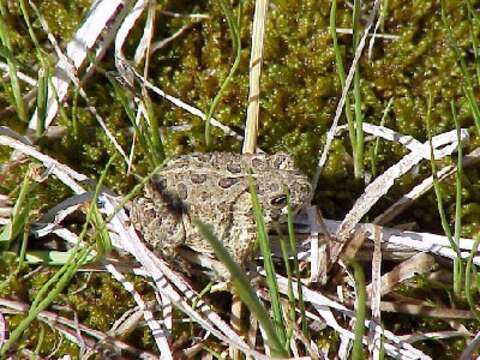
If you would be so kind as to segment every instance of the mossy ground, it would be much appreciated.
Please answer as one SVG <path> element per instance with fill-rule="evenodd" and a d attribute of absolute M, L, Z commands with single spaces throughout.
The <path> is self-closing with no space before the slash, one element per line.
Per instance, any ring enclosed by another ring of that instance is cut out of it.
<path fill-rule="evenodd" d="M 335 66 L 335 57 L 328 29 L 330 0 L 279 0 L 271 3 L 267 22 L 261 96 L 259 146 L 267 152 L 286 151 L 293 154 L 299 166 L 310 175 L 314 173 L 318 155 L 335 112 L 341 89 Z M 365 121 L 378 125 L 387 101 L 393 97 L 393 107 L 386 119 L 386 126 L 422 141 L 427 139 L 426 124 L 427 94 L 432 91 L 434 102 L 432 115 L 433 133 L 439 133 L 455 128 L 450 109 L 450 99 L 455 101 L 461 126 L 469 130 L 472 139 L 466 146 L 465 153 L 479 145 L 479 138 L 472 115 L 462 91 L 463 78 L 454 53 L 446 40 L 448 36 L 440 15 L 440 2 L 432 0 L 389 0 L 382 33 L 397 35 L 398 40 L 377 39 L 371 59 L 364 56 L 360 63 L 362 106 Z M 216 1 L 158 1 L 157 9 L 181 13 L 201 13 L 209 15 L 151 57 L 149 77 L 151 81 L 168 93 L 206 112 L 233 60 L 229 31 L 220 7 Z M 57 123 L 67 128 L 66 135 L 60 140 L 40 142 L 41 150 L 87 175 L 96 179 L 115 150 L 83 102 L 79 99 L 76 117 L 78 126 L 75 133 L 71 120 L 72 112 L 71 100 L 65 107 L 69 120 L 58 118 Z M 77 312 L 80 322 L 103 331 L 107 331 L 116 318 L 133 304 L 130 296 L 107 274 L 79 274 L 57 302 Z M 335 140 L 314 201 L 328 218 L 342 218 L 362 191 L 364 184 L 353 177 L 353 165 L 348 135 Z M 161 126 L 166 128 L 165 147 L 167 156 L 206 150 L 203 134 L 204 122 L 161 98 L 151 95 L 156 116 Z M 241 31 L 242 55 L 240 67 L 217 108 L 215 118 L 241 133 L 245 121 L 247 102 L 250 34 L 253 5 L 249 0 L 245 5 Z M 110 130 L 126 150 L 131 144 L 130 123 L 110 84 L 102 74 L 98 73 L 85 86 L 90 101 L 104 118 Z M 37 2 L 55 36 L 64 44 L 70 39 L 90 5 L 89 1 L 48 0 Z M 470 20 L 463 0 L 448 0 L 446 4 L 454 35 L 473 77 L 475 60 L 472 54 L 471 31 L 476 38 L 480 35 L 480 23 Z M 16 58 L 23 66 L 21 70 L 34 77 L 37 61 L 16 1 L 6 2 L 9 13 L 7 20 Z M 462 235 L 468 237 L 478 235 L 480 204 L 479 171 L 472 168 L 464 170 L 464 213 Z M 434 194 L 430 192 L 398 222 L 415 221 L 420 230 L 441 233 Z M 51 273 L 46 269 L 25 281 L 18 281 L 2 291 L 2 295 L 17 296 L 28 303 L 38 287 Z M 38 188 L 36 207 L 38 214 L 69 194 L 58 181 L 52 179 Z M 421 180 L 430 171 L 429 164 L 423 164 L 417 173 L 404 176 L 375 210 L 379 212 Z M 136 182 L 133 176 L 126 177 L 126 165 L 118 158 L 107 176 L 106 185 L 119 193 L 127 193 Z M 166 38 L 192 20 L 157 13 L 155 39 Z M 399 160 L 406 152 L 400 145 L 381 141 L 377 173 L 381 172 Z M 213 128 L 213 150 L 240 152 L 241 143 Z M 450 219 L 454 218 L 454 179 L 442 183 L 446 209 Z M 337 28 L 351 28 L 352 12 L 345 2 L 338 1 Z M 389 323 L 397 324 L 408 332 L 431 328 L 429 320 L 414 318 L 407 327 L 393 314 Z M 7 194 L 15 188 L 17 176 L 25 170 L 20 166 L 3 175 L 0 190 Z M 345 61 L 349 64 L 353 56 L 351 35 L 338 34 Z M 0 123 L 21 132 L 26 128 L 12 112 L 0 119 Z M 144 175 L 149 169 L 139 147 L 134 159 L 137 174 Z M 11 105 L 11 94 L 5 81 L 0 90 L 0 109 Z M 455 358 L 458 350 L 454 342 L 441 341 L 445 358 Z M 152 341 L 146 330 L 135 345 L 152 349 Z M 53 333 L 48 331 L 42 353 L 47 354 L 55 340 Z M 126 54 L 130 55 L 142 31 L 133 32 Z M 107 70 L 115 70 L 111 56 L 107 55 L 100 66 Z M 168 131 L 169 126 L 191 124 L 189 131 Z M 438 342 L 425 342 L 424 351 L 434 354 Z M 370 170 L 370 149 L 375 142 L 367 142 L 365 165 Z M 25 345 L 35 344 L 35 330 L 25 335 Z M 68 352 L 74 354 L 77 350 L 67 342 L 58 354 Z M 35 22 L 38 36 L 48 49 L 45 35 Z M 1 271 L 8 275 L 12 263 L 4 263 Z M 372 2 L 367 0 L 363 14 L 366 18 Z M 4 159 L 10 152 L 0 147 L 0 154 Z M 88 286 L 80 292 L 74 292 L 86 282 Z M 470 1 L 478 11 L 480 1 Z M 12 316 L 9 320 L 12 327 L 18 319 Z M 476 80 L 477 100 L 480 91 Z"/>

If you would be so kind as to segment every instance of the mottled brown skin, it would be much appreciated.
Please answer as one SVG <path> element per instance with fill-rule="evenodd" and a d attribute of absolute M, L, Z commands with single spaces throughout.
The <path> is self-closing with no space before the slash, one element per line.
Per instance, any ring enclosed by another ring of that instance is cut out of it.
<path fill-rule="evenodd" d="M 256 185 L 259 200 L 263 209 L 267 229 L 276 221 L 282 223 L 286 222 L 287 205 L 286 198 L 286 188 L 290 194 L 290 204 L 295 213 L 311 200 L 311 186 L 307 177 L 296 168 L 291 158 L 285 153 L 272 154 L 239 155 L 230 153 L 187 154 L 170 160 L 145 189 L 144 196 L 136 199 L 132 205 L 131 218 L 136 229 L 142 233 L 145 240 L 153 249 L 169 259 L 175 259 L 178 246 L 186 245 L 199 252 L 213 252 L 209 244 L 200 234 L 192 221 L 196 218 L 211 226 L 215 234 L 238 263 L 245 261 L 255 249 L 256 237 L 256 227 L 253 215 L 251 197 L 247 175 L 250 168 Z"/>

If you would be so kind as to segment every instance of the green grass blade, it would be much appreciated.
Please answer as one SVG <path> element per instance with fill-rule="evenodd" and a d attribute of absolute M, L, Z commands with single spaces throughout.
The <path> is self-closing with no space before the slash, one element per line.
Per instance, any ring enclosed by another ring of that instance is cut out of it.
<path fill-rule="evenodd" d="M 95 228 L 98 229 L 95 234 L 96 245 L 97 251 L 97 259 L 101 259 L 106 254 L 110 253 L 112 249 L 112 245 L 108 230 L 107 229 L 107 225 L 98 209 L 98 205 L 94 204 L 92 222 Z"/>
<path fill-rule="evenodd" d="M 289 254 L 289 244 L 279 231 L 278 233 L 280 240 L 280 244 L 282 256 L 284 263 L 287 275 L 287 294 L 289 302 L 289 309 L 288 314 L 291 325 L 296 323 L 295 298 L 293 288 L 293 274 L 292 269 L 290 265 Z M 286 338 L 288 342 L 292 337 L 293 333 L 293 327 L 287 326 Z"/>
<path fill-rule="evenodd" d="M 7 63 L 9 76 L 15 103 L 15 107 L 17 111 L 19 117 L 21 121 L 26 122 L 28 121 L 28 114 L 27 110 L 21 91 L 20 85 L 17 74 L 17 67 L 16 62 L 11 59 L 12 58 L 7 58 Z M 3 1 L 0 1 L 0 40 L 5 48 L 11 53 L 12 49 L 9 32 L 5 19 L 7 18 L 7 13 Z"/>
<path fill-rule="evenodd" d="M 289 240 L 290 248 L 293 258 L 293 269 L 294 275 L 297 281 L 297 291 L 299 299 L 299 307 L 301 319 L 301 328 L 305 338 L 309 339 L 308 325 L 306 315 L 304 298 L 303 295 L 301 278 L 300 273 L 300 269 L 298 257 L 296 236 L 295 234 L 294 221 L 293 210 L 291 206 L 290 195 L 287 190 L 287 220 Z"/>
<path fill-rule="evenodd" d="M 17 67 L 20 67 L 21 65 L 8 48 L 2 45 L 0 45 L 0 57 L 4 58 L 6 61 L 10 61 L 14 65 Z"/>
<path fill-rule="evenodd" d="M 64 265 L 72 258 L 73 250 L 64 251 L 46 250 L 28 250 L 25 255 L 25 260 L 28 264 L 32 265 L 43 264 L 51 266 L 59 266 Z M 86 259 L 86 263 L 94 261 L 96 257 L 92 251 L 91 253 Z"/>
<path fill-rule="evenodd" d="M 102 173 L 95 189 L 94 196 L 87 214 L 85 223 L 79 236 L 78 241 L 73 249 L 67 261 L 40 289 L 36 295 L 25 318 L 19 323 L 11 333 L 9 339 L 5 342 L 0 350 L 0 357 L 4 357 L 12 345 L 16 343 L 23 333 L 30 325 L 33 320 L 35 320 L 39 313 L 48 307 L 68 284 L 75 274 L 80 266 L 84 265 L 89 257 L 92 250 L 92 246 L 80 248 L 81 243 L 87 234 L 88 226 L 92 223 L 92 219 L 96 210 L 96 202 L 101 189 L 108 169 L 115 157 L 113 154 Z"/>
<path fill-rule="evenodd" d="M 450 48 L 454 51 L 457 62 L 459 64 L 462 75 L 465 81 L 466 85 L 462 86 L 464 93 L 467 98 L 469 106 L 472 112 L 477 131 L 480 135 L 480 109 L 476 100 L 475 95 L 473 82 L 464 57 L 462 55 L 459 47 L 454 37 L 453 32 L 446 13 L 446 7 L 445 0 L 441 0 L 441 15 L 442 21 L 447 31 L 447 38 Z"/>
<path fill-rule="evenodd" d="M 440 187 L 434 155 L 434 149 L 432 144 L 431 121 L 432 95 L 431 91 L 428 100 L 428 105 L 426 121 L 428 138 L 430 149 L 430 159 L 433 182 L 435 194 L 436 195 L 438 211 L 441 219 L 442 229 L 443 227 L 444 232 L 447 237 L 451 247 L 455 252 L 458 258 L 461 259 L 461 254 L 459 248 L 455 242 L 453 238 L 452 234 L 443 205 L 443 196 Z"/>
<path fill-rule="evenodd" d="M 39 138 L 43 132 L 45 127 L 44 125 L 46 120 L 47 114 L 48 87 L 48 78 L 49 76 L 48 71 L 43 68 L 41 68 L 38 73 L 38 78 L 37 82 L 38 86 L 37 97 L 37 119 L 36 134 Z"/>
<path fill-rule="evenodd" d="M 27 26 L 28 31 L 31 38 L 36 48 L 39 53 L 41 52 L 41 47 L 30 20 L 26 6 L 26 5 L 24 0 L 18 0 L 22 14 L 22 15 Z M 39 56 L 39 60 L 46 60 L 44 56 Z M 46 64 L 47 62 L 43 63 Z M 36 54 L 39 55 L 41 54 Z"/>
<path fill-rule="evenodd" d="M 469 22 L 469 28 L 470 38 L 472 45 L 472 51 L 474 55 L 475 63 L 475 69 L 477 77 L 477 86 L 480 86 L 480 44 L 478 43 L 478 39 L 475 33 L 475 29 L 479 26 L 480 22 L 480 18 L 476 13 L 470 0 L 466 0 Z"/>
<path fill-rule="evenodd" d="M 232 258 L 219 240 L 214 235 L 209 226 L 194 218 L 194 223 L 198 228 L 200 233 L 211 245 L 218 259 L 223 263 L 230 273 L 233 284 L 243 302 L 245 303 L 251 312 L 255 315 L 266 334 L 271 351 L 271 356 L 286 357 L 289 355 L 284 348 L 282 343 L 278 337 L 277 333 L 268 313 L 259 300 L 246 275 Z"/>
<path fill-rule="evenodd" d="M 230 32 L 235 58 L 234 62 L 227 76 L 222 83 L 218 92 L 211 103 L 206 116 L 205 129 L 205 140 L 207 148 L 211 146 L 211 131 L 210 120 L 213 115 L 222 95 L 232 79 L 240 63 L 241 57 L 240 21 L 242 12 L 243 1 L 239 1 L 239 12 L 237 21 L 235 21 L 233 14 L 228 4 L 225 0 L 218 0 L 225 15 Z"/>
<path fill-rule="evenodd" d="M 376 167 L 380 144 L 380 139 L 381 138 L 377 137 L 374 147 L 372 149 L 371 164 L 372 170 L 372 174 L 373 178 L 375 178 L 377 174 L 377 165 Z M 384 126 L 385 121 L 388 114 L 393 103 L 393 98 L 394 97 L 390 98 L 385 108 L 384 109 L 380 123 L 380 126 Z"/>
<path fill-rule="evenodd" d="M 362 268 L 360 264 L 356 261 L 352 261 L 350 265 L 351 265 L 354 271 L 354 275 L 356 292 L 356 316 L 354 330 L 355 335 L 352 352 L 352 360 L 359 360 L 364 359 L 363 352 L 363 344 L 362 342 L 365 330 L 366 306 L 366 295 L 365 276 Z"/>
<path fill-rule="evenodd" d="M 27 8 L 24 0 L 18 0 L 19 5 L 31 39 L 36 49 L 36 54 L 41 64 L 38 74 L 37 111 L 37 119 L 36 134 L 39 138 L 44 131 L 44 127 L 47 111 L 48 87 L 48 79 L 50 78 L 49 63 L 48 56 L 42 52 L 42 49 L 34 30 L 28 14 Z"/>
<path fill-rule="evenodd" d="M 363 120 L 363 116 L 361 108 L 362 105 L 361 100 L 360 75 L 359 65 L 357 63 L 356 66 L 353 82 L 354 109 L 355 119 L 355 128 L 356 148 L 354 162 L 355 162 L 354 167 L 355 177 L 360 180 L 364 175 L 364 143 Z M 361 7 L 360 0 L 354 0 L 353 21 L 353 43 L 354 53 L 358 47 L 360 36 L 360 25 Z"/>
<path fill-rule="evenodd" d="M 149 164 L 153 168 L 158 167 L 156 153 L 151 149 L 155 149 L 152 142 L 151 136 L 148 135 L 148 131 L 142 130 L 138 123 L 137 124 L 135 115 L 130 106 L 131 97 L 127 95 L 127 92 L 118 83 L 112 76 L 105 72 L 105 75 L 111 84 L 115 93 L 115 97 L 122 105 L 126 114 L 129 119 L 132 126 L 142 149 Z"/>
<path fill-rule="evenodd" d="M 192 302 L 192 309 L 196 309 L 199 301 L 203 298 L 204 295 L 210 292 L 212 288 L 215 283 L 214 281 L 210 281 L 199 293 L 198 296 L 195 297 Z"/>
<path fill-rule="evenodd" d="M 480 312 L 478 309 L 478 305 L 473 297 L 478 290 L 478 284 L 475 284 L 475 281 L 472 281 L 472 276 L 477 278 L 478 274 L 473 264 L 473 258 L 477 252 L 480 242 L 480 237 L 476 236 L 466 265 L 465 276 L 465 292 L 468 303 L 471 311 L 477 320 L 480 321 Z"/>
<path fill-rule="evenodd" d="M 336 32 L 336 0 L 333 0 L 331 5 L 330 14 L 330 24 L 329 29 L 333 44 L 336 59 L 335 63 L 338 77 L 341 83 L 342 91 L 345 87 L 346 79 L 344 66 L 340 47 L 338 44 L 338 40 Z M 345 104 L 344 108 L 348 126 L 349 132 L 349 137 L 352 148 L 352 150 L 354 161 L 354 166 L 356 165 L 357 151 L 356 139 L 355 130 L 355 126 L 351 109 L 350 98 L 347 96 L 345 100 Z"/>
<path fill-rule="evenodd" d="M 39 356 L 40 351 L 44 342 L 45 336 L 45 331 L 44 324 L 40 323 L 40 331 L 35 349 L 34 351 L 34 355 L 31 360 L 35 360 L 40 357 Z"/>
<path fill-rule="evenodd" d="M 473 115 L 478 134 L 480 134 L 480 109 L 476 100 L 474 90 L 471 88 L 466 86 L 462 86 L 463 90 L 467 98 L 468 103 Z"/>
<path fill-rule="evenodd" d="M 20 233 L 27 222 L 30 211 L 32 200 L 32 198 L 28 196 L 31 191 L 31 183 L 30 174 L 27 172 L 22 183 L 18 197 L 12 211 L 12 213 L 8 222 L 2 229 L 0 233 L 0 244 L 3 249 L 8 249 L 11 243 Z"/>
<path fill-rule="evenodd" d="M 457 138 L 457 160 L 456 183 L 456 195 L 455 216 L 454 239 L 458 248 L 461 234 L 462 218 L 462 184 L 463 162 L 463 153 L 461 137 L 461 131 L 459 122 L 457 118 L 457 112 L 456 112 L 454 100 L 451 100 L 451 109 L 456 128 Z M 463 260 L 457 256 L 454 260 L 454 293 L 458 295 L 461 294 L 463 279 Z"/>
<path fill-rule="evenodd" d="M 5 342 L 0 350 L 0 357 L 5 357 L 6 354 L 11 346 L 16 343 L 26 329 L 30 326 L 31 322 L 35 320 L 39 313 L 48 307 L 68 283 L 75 274 L 78 269 L 85 261 L 91 249 L 89 247 L 81 250 L 77 253 L 78 256 L 69 263 L 65 265 L 66 268 L 61 277 L 58 277 L 58 282 L 55 282 L 54 288 L 49 292 L 47 296 L 32 304 L 26 316 L 11 333 L 9 339 Z"/>
<path fill-rule="evenodd" d="M 153 110 L 153 105 L 149 96 L 145 90 L 143 96 L 143 102 L 145 106 L 149 128 L 150 142 L 153 146 L 152 150 L 154 161 L 155 166 L 158 166 L 165 158 L 165 154 L 163 144 L 161 140 L 158 122 Z"/>
<path fill-rule="evenodd" d="M 276 273 L 272 258 L 270 244 L 262 211 L 257 195 L 256 186 L 251 176 L 249 176 L 249 186 L 253 210 L 257 228 L 258 243 L 263 259 L 266 276 L 267 286 L 268 286 L 274 322 L 278 337 L 283 345 L 286 346 L 286 335 L 285 326 L 280 298 L 276 276 Z"/>
<path fill-rule="evenodd" d="M 116 157 L 115 153 L 109 160 L 98 181 L 91 202 L 87 215 L 86 220 L 82 228 L 82 230 L 78 238 L 78 241 L 70 252 L 70 255 L 66 262 L 64 266 L 57 271 L 42 287 L 39 291 L 34 300 L 32 304 L 32 308 L 35 308 L 43 297 L 47 292 L 53 284 L 57 283 L 61 277 L 65 275 L 68 270 L 70 265 L 74 262 L 78 252 L 80 251 L 80 245 L 87 233 L 88 227 L 92 222 L 92 218 L 95 216 L 96 204 L 97 199 L 99 194 L 108 169 L 111 164 Z M 96 236 L 97 232 L 93 235 Z M 106 225 L 103 227 L 106 228 Z"/>
<path fill-rule="evenodd" d="M 19 263 L 17 271 L 18 273 L 23 267 L 25 259 L 26 251 L 28 244 L 28 239 L 30 231 L 30 227 L 27 223 L 24 227 L 23 232 L 23 236 L 20 248 L 19 255 Z"/>

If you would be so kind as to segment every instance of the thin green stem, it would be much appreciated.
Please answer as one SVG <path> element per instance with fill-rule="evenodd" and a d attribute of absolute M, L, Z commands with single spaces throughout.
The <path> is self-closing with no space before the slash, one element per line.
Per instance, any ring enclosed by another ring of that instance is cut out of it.
<path fill-rule="evenodd" d="M 441 220 L 442 227 L 447 237 L 451 247 L 455 252 L 458 258 L 461 259 L 461 255 L 460 250 L 453 238 L 452 234 L 447 218 L 443 205 L 443 198 L 438 178 L 437 171 L 434 154 L 434 149 L 432 144 L 431 123 L 432 94 L 430 91 L 428 101 L 428 105 L 426 121 L 427 127 L 427 131 L 430 148 L 430 152 L 431 160 L 430 159 L 434 189 L 437 201 L 437 205 L 439 213 Z"/>
<path fill-rule="evenodd" d="M 287 208 L 288 214 L 287 218 L 290 249 L 292 253 L 293 259 L 293 273 L 296 278 L 297 282 L 297 291 L 299 299 L 299 308 L 301 316 L 302 331 L 307 340 L 309 337 L 308 325 L 306 317 L 305 304 L 303 295 L 301 279 L 300 274 L 300 269 L 298 257 L 297 247 L 297 243 L 294 225 L 294 220 L 293 211 L 290 200 L 290 195 L 287 190 Z"/>
<path fill-rule="evenodd" d="M 364 175 L 364 165 L 363 161 L 364 155 L 364 143 L 363 120 L 363 116 L 361 106 L 362 105 L 361 100 L 360 73 L 359 65 L 357 63 L 356 65 L 353 82 L 354 87 L 353 90 L 354 99 L 355 121 L 356 152 L 356 156 L 354 159 L 354 167 L 355 177 L 360 180 Z M 361 7 L 360 0 L 354 0 L 353 23 L 353 40 L 354 52 L 358 46 L 360 37 L 360 15 Z"/>
<path fill-rule="evenodd" d="M 275 326 L 278 337 L 285 348 L 286 348 L 286 337 L 285 326 L 276 276 L 276 273 L 272 257 L 272 253 L 262 210 L 257 196 L 256 187 L 252 177 L 249 175 L 249 186 L 253 210 L 257 228 L 258 242 L 263 258 L 264 266 L 266 274 L 266 279 L 269 292 Z"/>
<path fill-rule="evenodd" d="M 470 0 L 466 0 L 467 7 L 469 20 L 469 29 L 470 37 L 472 44 L 472 50 L 474 55 L 475 61 L 475 68 L 477 79 L 477 86 L 480 86 L 480 46 L 478 42 L 477 35 L 476 37 L 475 32 L 476 27 L 480 23 L 480 19 L 474 10 L 472 4 Z"/>
<path fill-rule="evenodd" d="M 462 87 L 464 93 L 467 98 L 469 106 L 472 112 L 477 130 L 480 135 L 480 109 L 475 96 L 474 87 L 473 82 L 464 57 L 462 55 L 459 47 L 456 41 L 450 24 L 448 20 L 446 7 L 445 0 L 441 0 L 441 13 L 442 21 L 447 31 L 447 38 L 449 46 L 453 50 L 461 71 L 465 83 Z"/>
<path fill-rule="evenodd" d="M 163 144 L 160 135 L 159 126 L 157 118 L 154 113 L 153 109 L 153 105 L 147 92 L 146 89 L 143 93 L 143 100 L 145 107 L 149 124 L 151 141 L 150 141 L 153 146 L 152 153 L 153 155 L 154 165 L 157 166 L 165 159 L 165 154 Z"/>
<path fill-rule="evenodd" d="M 330 14 L 330 24 L 329 28 L 332 39 L 336 60 L 335 62 L 338 76 L 342 87 L 342 92 L 345 87 L 346 80 L 345 71 L 340 46 L 339 47 L 336 31 L 336 0 L 333 0 L 331 5 Z M 352 149 L 352 153 L 354 160 L 354 167 L 357 163 L 357 148 L 356 141 L 355 126 L 352 112 L 351 107 L 350 98 L 347 96 L 345 100 L 345 114 L 347 119 L 347 123 L 349 131 L 349 137 Z M 354 170 L 356 174 L 358 170 Z"/>
<path fill-rule="evenodd" d="M 472 279 L 472 272 L 477 277 L 477 273 L 473 263 L 473 259 L 478 250 L 480 242 L 480 237 L 477 235 L 475 238 L 469 257 L 467 261 L 465 275 L 465 289 L 466 289 L 465 293 L 471 310 L 477 320 L 480 321 L 480 312 L 478 309 L 478 305 L 473 297 L 478 290 L 478 286 Z"/>
<path fill-rule="evenodd" d="M 287 294 L 289 301 L 289 309 L 288 313 L 291 325 L 296 323 L 295 298 L 293 288 L 293 276 L 292 269 L 290 265 L 289 256 L 289 243 L 285 239 L 279 231 L 278 233 L 280 240 L 280 245 L 282 256 L 284 262 L 285 268 L 287 275 L 288 284 L 287 285 Z M 293 328 L 289 326 L 287 330 L 286 338 L 288 342 L 293 334 Z"/>
<path fill-rule="evenodd" d="M 463 154 L 460 125 L 457 118 L 457 112 L 456 112 L 454 100 L 451 100 L 451 109 L 456 128 L 458 146 L 457 147 L 457 161 L 456 184 L 456 201 L 455 216 L 454 239 L 458 248 L 459 246 L 461 233 L 462 219 L 462 184 L 463 162 Z M 458 297 L 461 293 L 463 280 L 463 260 L 457 256 L 454 260 L 454 292 Z"/>
<path fill-rule="evenodd" d="M 352 360 L 359 360 L 364 359 L 363 352 L 363 343 L 362 343 L 365 330 L 366 308 L 366 294 L 365 277 L 364 272 L 360 264 L 356 261 L 352 261 L 350 265 L 351 265 L 354 271 L 354 275 L 356 294 L 355 306 L 356 312 L 354 331 L 355 336 L 353 345 L 352 354 Z"/>
<path fill-rule="evenodd" d="M 7 56 L 7 60 L 8 72 L 9 74 L 15 105 L 18 115 L 21 121 L 26 122 L 28 121 L 28 114 L 27 110 L 21 91 L 20 83 L 17 74 L 17 67 L 16 63 L 11 56 Z M 0 40 L 8 52 L 12 55 L 12 47 L 10 41 L 10 37 L 8 28 L 5 20 L 7 17 L 7 12 L 4 5 L 4 1 L 0 1 Z"/>
<path fill-rule="evenodd" d="M 265 332 L 271 351 L 271 356 L 287 357 L 288 353 L 285 349 L 282 342 L 279 338 L 275 327 L 268 313 L 261 303 L 252 287 L 248 278 L 238 265 L 232 258 L 222 244 L 212 232 L 210 227 L 195 218 L 194 223 L 197 227 L 200 233 L 210 244 L 214 250 L 217 257 L 225 266 L 231 274 L 232 282 L 242 301 L 246 304 L 249 309 L 257 318 L 262 328 Z"/>
<path fill-rule="evenodd" d="M 210 121 L 221 98 L 226 88 L 232 79 L 240 63 L 241 57 L 240 21 L 243 7 L 243 1 L 239 1 L 239 12 L 237 20 L 235 21 L 233 14 L 228 4 L 225 0 L 219 0 L 219 2 L 225 15 L 230 31 L 233 48 L 235 55 L 235 60 L 227 76 L 220 87 L 218 92 L 211 103 L 206 116 L 205 129 L 205 140 L 207 148 L 211 147 L 211 127 Z"/>
<path fill-rule="evenodd" d="M 371 160 L 372 172 L 373 177 L 375 178 L 377 173 L 377 165 L 376 167 L 380 144 L 380 138 L 377 138 L 374 147 L 373 147 Z M 380 122 L 380 126 L 384 126 L 385 121 L 388 113 L 390 110 L 391 106 L 393 103 L 393 98 L 394 97 L 390 98 L 383 112 L 381 121 Z"/>
<path fill-rule="evenodd" d="M 113 154 L 102 173 L 95 189 L 94 196 L 87 214 L 85 222 L 76 244 L 68 260 L 41 288 L 36 295 L 26 316 L 11 333 L 9 338 L 3 345 L 0 350 L 0 357 L 4 357 L 12 345 L 16 343 L 23 333 L 37 317 L 40 312 L 47 308 L 67 285 L 75 274 L 81 265 L 83 265 L 88 258 L 91 251 L 93 250 L 91 245 L 80 249 L 80 245 L 87 233 L 88 227 L 91 223 L 94 215 L 93 213 L 98 211 L 96 207 L 96 201 L 99 194 L 108 169 L 115 157 Z"/>

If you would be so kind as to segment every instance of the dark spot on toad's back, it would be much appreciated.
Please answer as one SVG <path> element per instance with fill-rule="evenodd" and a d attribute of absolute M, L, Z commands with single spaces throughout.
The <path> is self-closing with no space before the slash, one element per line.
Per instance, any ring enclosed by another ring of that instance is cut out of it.
<path fill-rule="evenodd" d="M 229 177 L 227 178 L 223 178 L 219 180 L 218 185 L 222 188 L 226 189 L 229 188 L 235 184 L 241 179 L 233 177 Z"/>
<path fill-rule="evenodd" d="M 230 163 L 228 164 L 227 165 L 227 170 L 231 173 L 236 174 L 241 173 L 242 170 L 240 165 L 236 163 Z"/>
<path fill-rule="evenodd" d="M 211 155 L 207 153 L 198 153 L 191 155 L 193 159 L 194 158 L 195 158 L 202 162 L 209 162 L 210 158 L 211 160 Z"/>
<path fill-rule="evenodd" d="M 198 174 L 192 173 L 190 176 L 192 183 L 197 184 L 201 184 L 205 182 L 207 178 L 207 175 L 205 174 Z"/>
<path fill-rule="evenodd" d="M 264 166 L 264 161 L 265 161 L 264 159 L 255 157 L 255 158 L 252 159 L 252 167 L 257 168 L 262 167 L 263 164 Z"/>

